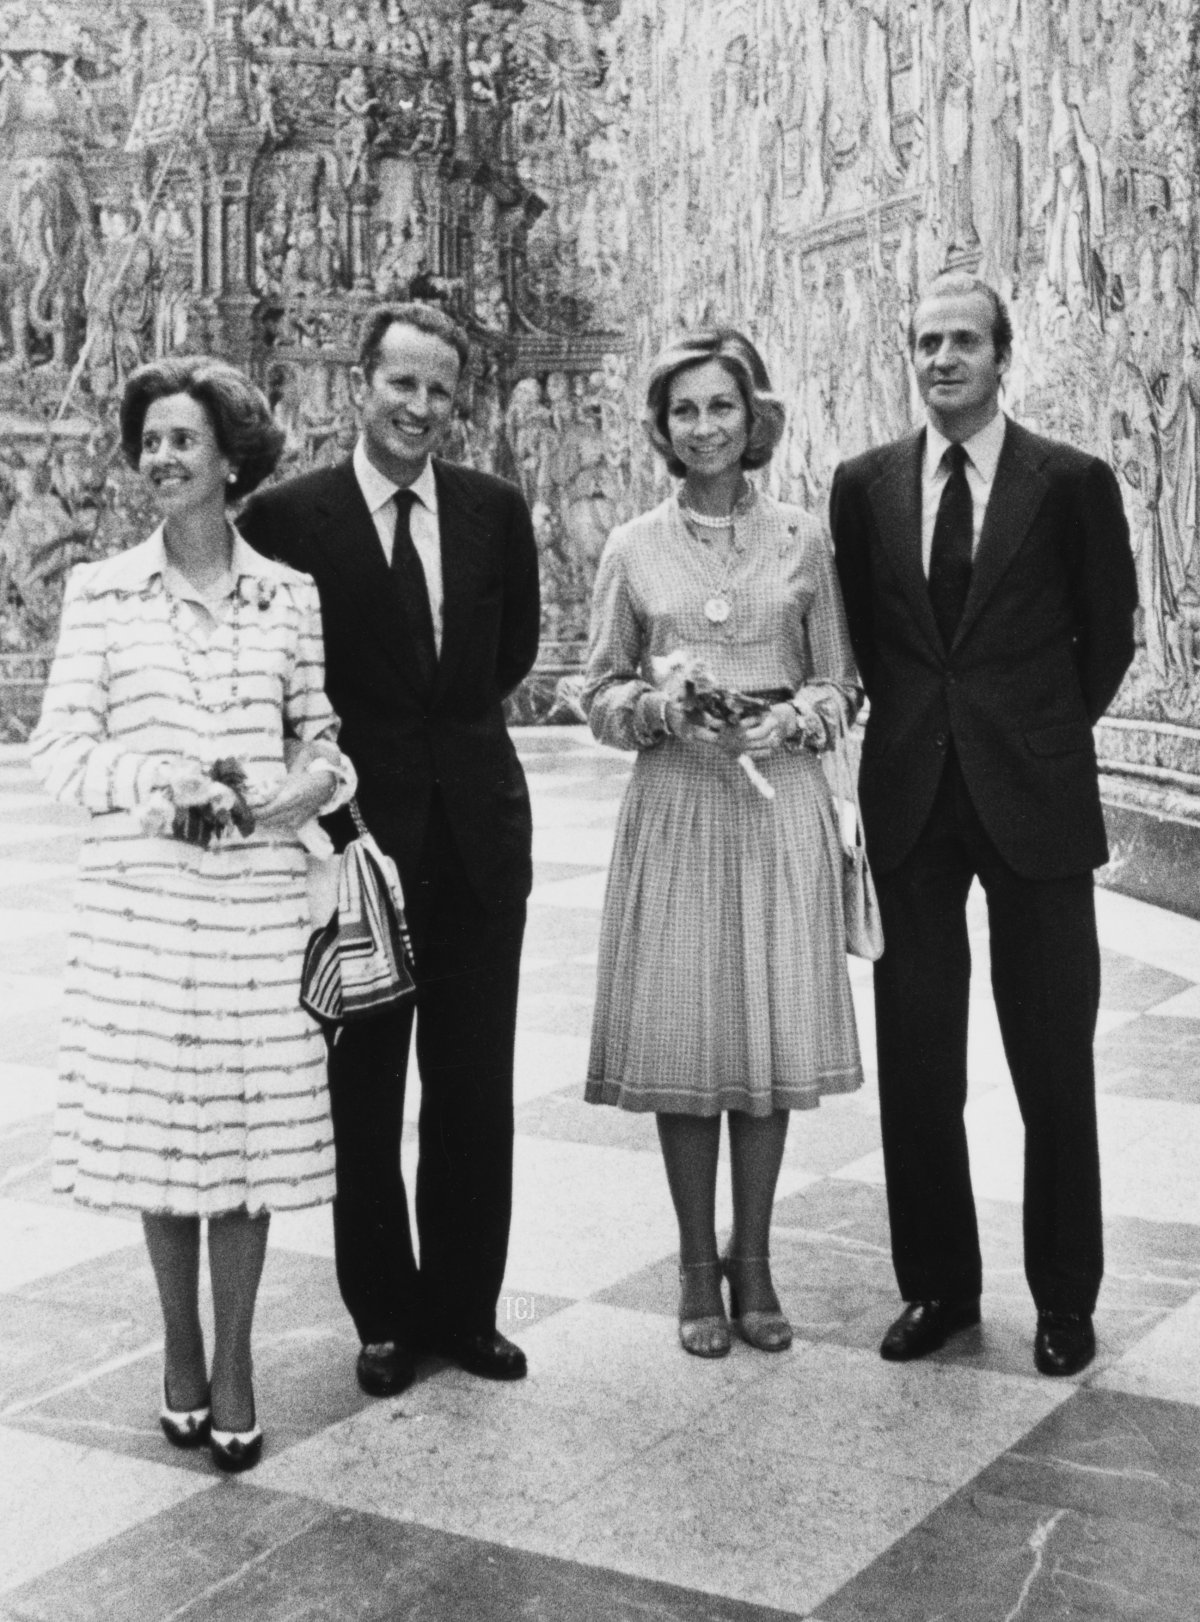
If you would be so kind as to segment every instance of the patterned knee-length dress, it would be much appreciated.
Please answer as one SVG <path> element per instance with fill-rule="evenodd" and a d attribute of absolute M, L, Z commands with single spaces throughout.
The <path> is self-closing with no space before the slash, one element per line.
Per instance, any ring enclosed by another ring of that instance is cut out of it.
<path fill-rule="evenodd" d="M 745 691 L 783 691 L 796 695 L 822 747 L 831 745 L 857 702 L 858 689 L 827 533 L 810 515 L 753 491 L 736 508 L 732 555 L 719 561 L 712 544 L 685 523 L 675 499 L 613 532 L 602 558 L 597 579 L 584 703 L 599 741 L 639 752 L 619 817 L 601 924 L 597 993 L 585 1097 L 635 1110 L 711 1115 L 730 1108 L 754 1115 L 817 1105 L 820 1095 L 857 1089 L 864 1079 L 846 965 L 840 850 L 830 791 L 818 751 L 802 746 L 780 750 L 761 768 L 776 792 L 773 801 L 759 794 L 730 754 L 669 737 L 652 661 L 683 649 L 701 659 L 719 684 Z M 705 612 L 717 593 L 731 608 L 718 625 Z"/>
<path fill-rule="evenodd" d="M 297 999 L 308 926 L 304 850 L 295 836 L 229 836 L 206 849 L 146 830 L 142 812 L 157 785 L 185 759 L 205 765 L 232 756 L 263 780 L 284 776 L 284 733 L 301 741 L 335 738 L 338 724 L 323 691 L 323 651 L 317 590 L 309 578 L 259 556 L 235 535 L 230 589 L 207 636 L 173 590 L 160 531 L 125 554 L 75 569 L 68 582 L 58 646 L 30 755 L 49 792 L 94 813 L 81 856 L 62 1030 L 54 1185 L 88 1206 L 194 1216 L 299 1208 L 332 1199 L 334 1160 L 322 1036 Z"/>

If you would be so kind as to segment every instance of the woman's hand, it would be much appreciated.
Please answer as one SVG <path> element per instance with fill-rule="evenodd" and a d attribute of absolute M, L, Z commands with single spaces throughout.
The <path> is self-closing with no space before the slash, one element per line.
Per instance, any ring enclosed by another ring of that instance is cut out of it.
<path fill-rule="evenodd" d="M 772 705 L 760 715 L 744 717 L 737 725 L 742 749 L 756 762 L 766 759 L 777 752 L 799 729 L 799 718 L 790 703 L 780 702 Z"/>
<path fill-rule="evenodd" d="M 730 730 L 721 721 L 707 714 L 688 711 L 680 700 L 673 698 L 667 700 L 665 708 L 665 719 L 670 735 L 684 742 L 709 746 L 726 744 L 726 733 Z"/>
<path fill-rule="evenodd" d="M 338 780 L 333 772 L 310 769 L 311 760 L 322 757 L 316 752 L 299 751 L 293 758 L 287 776 L 272 797 L 260 806 L 255 807 L 256 827 L 262 831 L 278 833 L 293 833 L 319 813 L 333 798 Z"/>

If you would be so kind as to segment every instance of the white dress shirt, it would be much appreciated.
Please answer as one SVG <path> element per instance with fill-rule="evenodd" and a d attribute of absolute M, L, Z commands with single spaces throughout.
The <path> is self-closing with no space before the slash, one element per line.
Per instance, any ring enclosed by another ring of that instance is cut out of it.
<path fill-rule="evenodd" d="M 432 618 L 436 650 L 440 656 L 443 624 L 443 582 L 436 482 L 431 462 L 427 459 L 419 475 L 408 487 L 416 497 L 410 514 L 410 533 L 425 576 Z M 368 458 L 361 436 L 353 452 L 353 469 L 379 538 L 387 564 L 391 567 L 397 513 L 393 498 L 401 487 L 376 468 Z"/>
<path fill-rule="evenodd" d="M 1003 444 L 1007 420 L 1003 412 L 998 411 L 988 424 L 962 443 L 966 453 L 965 472 L 973 503 L 973 552 L 978 547 L 990 494 Z M 924 572 L 928 578 L 934 528 L 941 496 L 951 472 L 944 456 L 951 443 L 932 424 L 927 424 L 922 475 L 922 559 Z"/>

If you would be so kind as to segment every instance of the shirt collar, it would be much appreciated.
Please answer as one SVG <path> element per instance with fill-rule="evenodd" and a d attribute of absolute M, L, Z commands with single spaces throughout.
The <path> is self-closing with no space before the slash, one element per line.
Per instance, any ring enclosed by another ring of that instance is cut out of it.
<path fill-rule="evenodd" d="M 998 410 L 989 422 L 968 439 L 962 442 L 970 462 L 988 486 L 993 482 L 1005 435 L 1007 419 L 1004 413 Z M 931 474 L 941 467 L 945 452 L 951 442 L 929 422 L 926 429 L 926 473 Z"/>
<path fill-rule="evenodd" d="M 140 590 L 163 577 L 168 565 L 165 543 L 164 526 L 160 524 L 145 541 L 129 549 L 109 562 L 109 582 L 119 589 Z M 287 567 L 256 552 L 232 524 L 232 545 L 230 574 L 235 581 L 247 576 L 281 581 L 292 573 Z"/>
<path fill-rule="evenodd" d="M 364 439 L 360 436 L 355 446 L 352 459 L 354 472 L 369 510 L 373 516 L 392 499 L 401 486 L 377 469 L 367 456 Z M 436 481 L 431 459 L 427 457 L 419 474 L 407 487 L 430 512 L 436 514 L 438 510 Z"/>

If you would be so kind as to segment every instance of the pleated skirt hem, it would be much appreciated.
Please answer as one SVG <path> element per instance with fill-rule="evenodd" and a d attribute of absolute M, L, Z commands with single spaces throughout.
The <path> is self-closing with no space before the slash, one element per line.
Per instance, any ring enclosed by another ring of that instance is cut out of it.
<path fill-rule="evenodd" d="M 861 1066 L 844 1072 L 822 1075 L 813 1086 L 773 1086 L 768 1097 L 736 1086 L 712 1091 L 647 1087 L 639 1083 L 629 1085 L 619 1080 L 588 1077 L 584 1097 L 588 1103 L 614 1106 L 631 1112 L 677 1114 L 709 1117 L 732 1111 L 763 1119 L 777 1111 L 810 1110 L 818 1108 L 822 1097 L 855 1092 L 863 1086 L 864 1078 Z"/>

